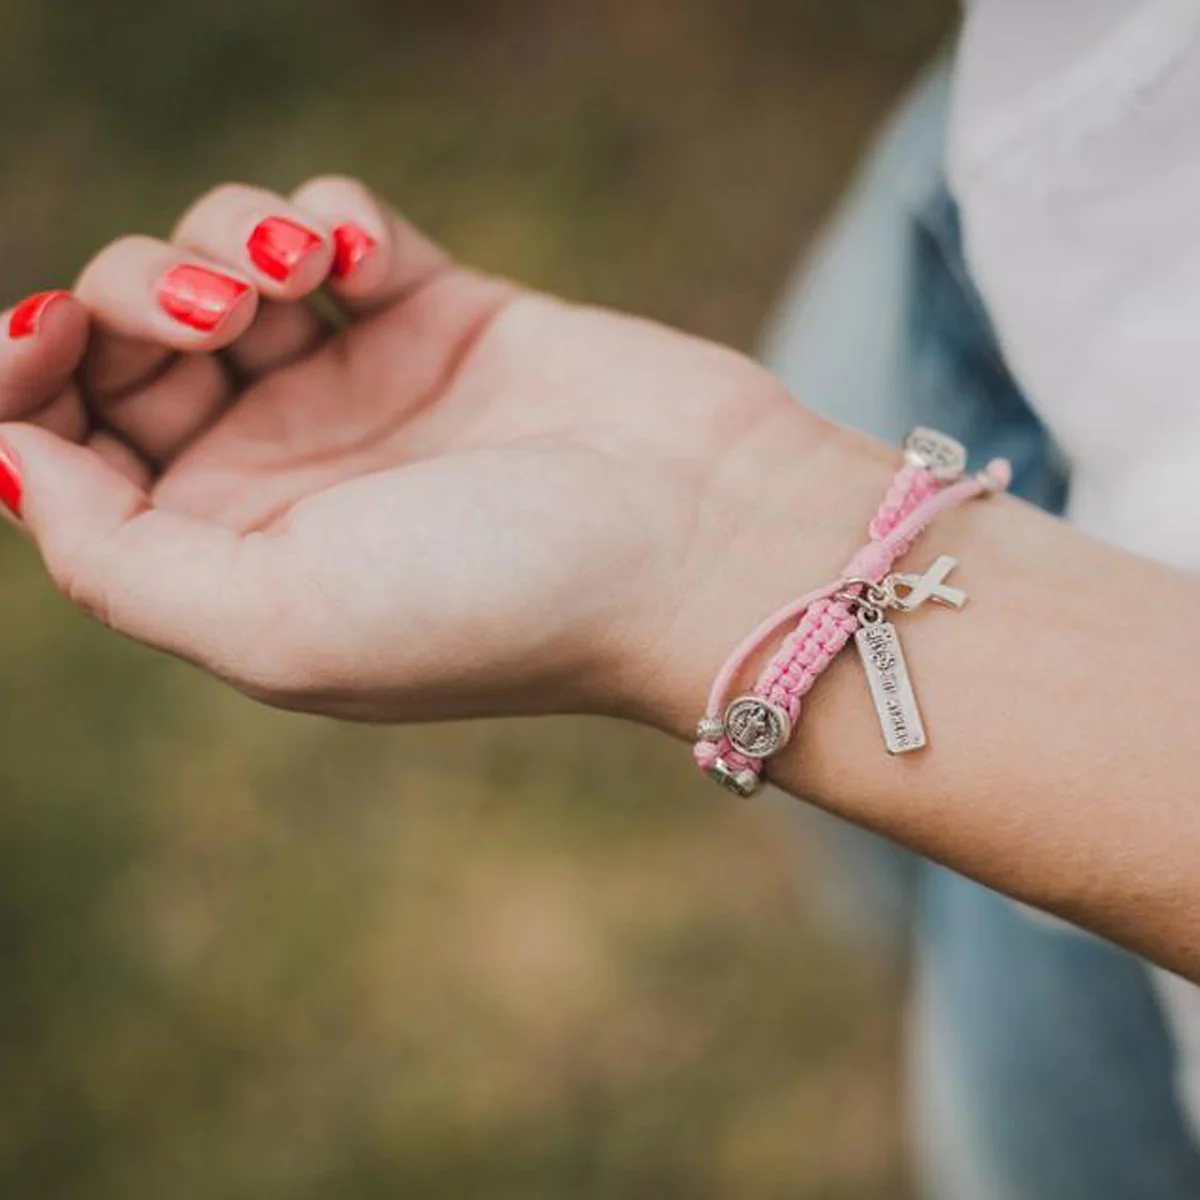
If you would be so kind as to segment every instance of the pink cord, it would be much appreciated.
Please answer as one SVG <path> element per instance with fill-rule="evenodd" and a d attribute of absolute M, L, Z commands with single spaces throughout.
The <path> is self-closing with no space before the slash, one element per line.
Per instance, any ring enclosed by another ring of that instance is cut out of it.
<path fill-rule="evenodd" d="M 930 470 L 907 464 L 899 470 L 869 527 L 869 541 L 847 564 L 838 580 L 788 604 L 762 622 L 733 651 L 714 681 L 704 714 L 707 722 L 720 722 L 733 680 L 760 645 L 784 625 L 800 618 L 761 673 L 751 693 L 785 710 L 794 729 L 800 714 L 802 698 L 854 633 L 858 623 L 845 600 L 836 596 L 845 589 L 882 581 L 919 535 L 940 514 L 980 494 L 1007 489 L 1012 471 L 1005 459 L 995 459 L 981 472 L 948 485 L 941 485 Z M 763 760 L 737 752 L 725 736 L 716 741 L 700 739 L 693 748 L 696 761 L 706 771 L 719 761 L 732 771 L 748 770 L 760 776 Z"/>

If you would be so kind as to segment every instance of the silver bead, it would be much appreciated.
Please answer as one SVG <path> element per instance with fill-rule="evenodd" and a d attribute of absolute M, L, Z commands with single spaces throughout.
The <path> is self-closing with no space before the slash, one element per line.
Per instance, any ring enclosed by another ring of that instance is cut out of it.
<path fill-rule="evenodd" d="M 747 768 L 735 771 L 722 759 L 718 758 L 708 770 L 710 776 L 728 790 L 744 798 L 752 796 L 757 790 L 761 782 L 759 776 Z"/>
<path fill-rule="evenodd" d="M 937 430 L 927 427 L 915 427 L 908 434 L 904 443 L 905 460 L 911 465 L 926 469 L 941 483 L 951 483 L 960 478 L 966 469 L 967 457 L 965 447 L 955 439 Z"/>
<path fill-rule="evenodd" d="M 984 488 L 986 494 L 990 495 L 1004 490 L 1005 483 L 986 467 L 977 472 L 976 477 Z"/>
<path fill-rule="evenodd" d="M 725 732 L 724 723 L 720 718 L 705 716 L 698 723 L 696 734 L 697 740 L 705 742 L 717 742 L 723 738 Z"/>
<path fill-rule="evenodd" d="M 791 723 L 787 712 L 779 706 L 756 695 L 744 695 L 733 700 L 727 708 L 724 719 L 725 736 L 735 748 L 748 757 L 762 759 L 777 753 L 789 740 L 791 733 Z"/>

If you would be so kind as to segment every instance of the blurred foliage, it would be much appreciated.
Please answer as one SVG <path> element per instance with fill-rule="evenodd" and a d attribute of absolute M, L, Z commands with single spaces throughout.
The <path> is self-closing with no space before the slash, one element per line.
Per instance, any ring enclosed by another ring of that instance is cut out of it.
<path fill-rule="evenodd" d="M 57 599 L 16 537 L 0 545 L 3 733 L 0 780 L 0 1194 L 25 1200 L 441 1197 L 867 1198 L 901 1193 L 889 999 L 810 926 L 802 858 L 791 828 L 696 781 L 682 752 L 638 731 L 580 720 L 396 731 L 348 727 L 264 711 L 184 668 L 103 634 Z M 239 177 L 287 190 L 316 170 L 361 173 L 469 259 L 572 295 L 643 310 L 712 336 L 747 345 L 792 257 L 841 186 L 873 122 L 949 26 L 942 0 L 622 0 L 574 4 L 542 0 L 104 2 L 0 0 L 0 278 L 8 295 L 68 281 L 100 243 L 127 230 L 164 234 L 197 191 Z"/>

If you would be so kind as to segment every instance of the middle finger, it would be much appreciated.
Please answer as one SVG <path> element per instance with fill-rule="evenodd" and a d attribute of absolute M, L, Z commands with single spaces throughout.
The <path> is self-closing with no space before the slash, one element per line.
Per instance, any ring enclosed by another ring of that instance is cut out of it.
<path fill-rule="evenodd" d="M 172 238 L 180 247 L 208 255 L 252 279 L 264 300 L 255 323 L 224 354 L 242 377 L 254 377 L 288 364 L 313 349 L 330 331 L 329 323 L 304 301 L 325 283 L 333 262 L 334 248 L 331 231 L 323 222 L 273 192 L 241 184 L 221 184 L 202 197 L 182 217 Z"/>

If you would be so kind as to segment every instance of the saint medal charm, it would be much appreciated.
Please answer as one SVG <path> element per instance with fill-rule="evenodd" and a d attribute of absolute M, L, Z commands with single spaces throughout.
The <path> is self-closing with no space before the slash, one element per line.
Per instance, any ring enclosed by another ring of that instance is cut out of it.
<path fill-rule="evenodd" d="M 723 723 L 725 735 L 732 746 L 745 756 L 762 759 L 777 753 L 788 741 L 791 735 L 791 723 L 787 712 L 779 706 L 756 695 L 747 695 L 736 698 L 727 708 Z"/>
<path fill-rule="evenodd" d="M 926 744 L 926 735 L 899 639 L 894 625 L 887 620 L 863 621 L 855 634 L 855 641 L 865 672 L 888 752 L 892 754 L 899 754 L 919 749 Z"/>

